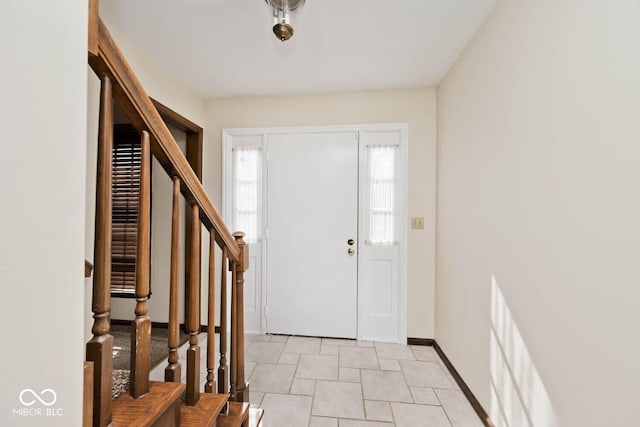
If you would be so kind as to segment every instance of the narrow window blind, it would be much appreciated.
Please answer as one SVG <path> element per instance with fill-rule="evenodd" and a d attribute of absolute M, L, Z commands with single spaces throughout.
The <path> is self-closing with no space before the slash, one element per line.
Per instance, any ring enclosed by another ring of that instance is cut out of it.
<path fill-rule="evenodd" d="M 367 244 L 378 245 L 388 245 L 396 243 L 396 203 L 394 190 L 396 185 L 398 147 L 387 145 L 373 145 L 367 147 L 368 170 L 369 184 L 368 223 Z"/>
<path fill-rule="evenodd" d="M 233 185 L 233 219 L 234 229 L 245 232 L 246 234 L 245 239 L 248 243 L 258 241 L 261 237 L 258 213 L 260 174 L 261 149 L 254 147 L 238 147 L 233 149 L 233 172 L 234 176 Z"/>
<path fill-rule="evenodd" d="M 115 130 L 114 135 L 112 170 L 112 261 L 111 290 L 112 294 L 122 296 L 133 296 L 135 292 L 135 279 L 138 223 L 138 208 L 139 198 L 141 153 L 140 136 L 133 128 L 128 127 Z"/>

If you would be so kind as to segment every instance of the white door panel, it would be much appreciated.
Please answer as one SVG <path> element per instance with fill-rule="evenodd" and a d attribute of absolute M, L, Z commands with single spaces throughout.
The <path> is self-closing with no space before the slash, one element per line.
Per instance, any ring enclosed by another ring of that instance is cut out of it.
<path fill-rule="evenodd" d="M 397 131 L 364 131 L 359 134 L 362 148 L 360 158 L 360 212 L 363 219 L 360 223 L 359 280 L 360 299 L 359 328 L 359 338 L 376 341 L 401 342 L 399 319 L 400 314 L 399 293 L 399 245 L 396 236 L 400 235 L 398 225 L 400 221 L 398 203 L 400 176 L 398 168 L 399 150 L 402 135 Z M 371 187 L 376 178 L 372 174 L 371 169 L 377 169 L 379 175 L 381 166 L 384 170 L 381 175 L 391 182 L 391 194 L 378 194 L 377 199 L 390 197 L 386 204 L 379 201 L 370 202 L 378 190 Z M 372 232 L 372 207 L 380 211 L 381 205 L 388 209 L 389 221 L 377 225 L 377 229 Z M 380 162 L 372 167 L 371 151 L 383 148 L 386 161 Z M 377 239 L 381 241 L 371 241 Z"/>
<path fill-rule="evenodd" d="M 226 218 L 231 218 L 232 230 L 246 232 L 245 238 L 249 246 L 249 268 L 244 274 L 243 294 L 244 298 L 244 319 L 245 333 L 262 333 L 262 309 L 263 305 L 262 296 L 262 196 L 263 172 L 262 135 L 242 135 L 234 138 L 227 161 L 232 164 L 231 179 L 226 190 L 230 196 L 230 209 L 226 214 Z"/>
<path fill-rule="evenodd" d="M 261 333 L 262 300 L 261 293 L 261 280 L 260 280 L 262 268 L 261 263 L 261 246 L 260 242 L 249 244 L 249 267 L 244 274 L 244 285 L 243 289 L 244 305 L 244 312 L 245 332 L 258 334 Z"/>
<path fill-rule="evenodd" d="M 272 333 L 355 338 L 357 333 L 357 256 L 349 254 L 347 240 L 352 239 L 357 242 L 358 194 L 358 144 L 355 132 L 270 135 L 268 139 L 267 205 L 267 332 Z"/>

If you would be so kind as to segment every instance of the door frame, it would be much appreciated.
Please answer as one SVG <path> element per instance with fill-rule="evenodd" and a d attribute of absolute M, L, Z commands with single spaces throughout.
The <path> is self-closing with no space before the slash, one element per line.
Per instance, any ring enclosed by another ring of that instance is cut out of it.
<path fill-rule="evenodd" d="M 222 213 L 225 223 L 231 224 L 232 218 L 232 159 L 233 137 L 248 136 L 261 137 L 261 145 L 263 166 L 266 164 L 268 156 L 267 149 L 267 139 L 270 134 L 357 132 L 357 134 L 368 131 L 394 131 L 400 133 L 398 167 L 398 184 L 399 196 L 397 201 L 398 263 L 398 343 L 406 344 L 407 338 L 407 262 L 408 226 L 408 123 L 386 123 L 384 124 L 371 124 L 324 126 L 244 128 L 228 128 L 222 130 Z M 260 331 L 250 331 L 266 333 L 266 287 L 267 275 L 266 268 L 265 219 L 268 201 L 266 168 L 262 167 L 261 199 L 262 233 L 263 237 L 260 241 L 261 259 L 261 271 L 255 273 L 260 275 L 261 309 Z M 358 279 L 357 326 L 357 339 L 365 339 L 361 317 L 363 310 L 363 284 Z M 364 224 L 366 220 L 365 211 L 358 209 L 358 224 Z M 358 147 L 360 160 L 366 147 L 359 142 Z M 359 204 L 364 183 L 359 180 Z"/>

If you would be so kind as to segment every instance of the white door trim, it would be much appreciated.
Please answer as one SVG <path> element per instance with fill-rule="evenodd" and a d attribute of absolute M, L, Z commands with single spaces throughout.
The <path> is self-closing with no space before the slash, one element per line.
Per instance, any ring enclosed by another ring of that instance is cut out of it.
<path fill-rule="evenodd" d="M 276 134 L 337 132 L 352 131 L 356 132 L 377 131 L 396 131 L 400 133 L 398 188 L 399 188 L 398 213 L 399 267 L 398 290 L 398 342 L 406 345 L 407 335 L 407 264 L 408 224 L 407 218 L 408 212 L 408 123 L 388 123 L 386 124 L 373 124 L 295 127 L 247 128 L 231 128 L 222 130 L 222 213 L 225 223 L 231 224 L 232 218 L 232 153 L 233 137 L 244 136 L 262 136 L 262 144 L 263 162 L 268 155 L 266 143 L 268 135 Z M 262 309 L 260 332 L 266 333 L 265 311 L 266 303 L 266 248 L 264 237 L 260 243 L 262 260 L 261 283 Z M 268 197 L 266 193 L 267 181 L 263 167 L 262 192 L 262 217 L 266 216 L 266 209 Z M 358 339 L 366 339 L 363 333 L 359 315 L 363 311 L 361 298 L 358 297 Z M 365 220 L 363 211 L 359 211 L 359 223 Z M 358 295 L 362 295 L 362 283 L 358 283 Z M 268 230 L 262 229 L 263 236 L 267 236 Z M 364 150 L 363 144 L 360 144 L 359 151 Z M 262 223 L 263 229 L 267 223 L 263 219 Z"/>

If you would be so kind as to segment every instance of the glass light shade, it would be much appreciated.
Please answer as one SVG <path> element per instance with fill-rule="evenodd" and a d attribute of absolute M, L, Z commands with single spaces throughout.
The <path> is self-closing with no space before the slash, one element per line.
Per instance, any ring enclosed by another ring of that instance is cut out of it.
<path fill-rule="evenodd" d="M 265 0 L 267 4 L 271 5 L 274 9 L 283 11 L 288 12 L 292 12 L 298 9 L 304 5 L 305 0 Z"/>

